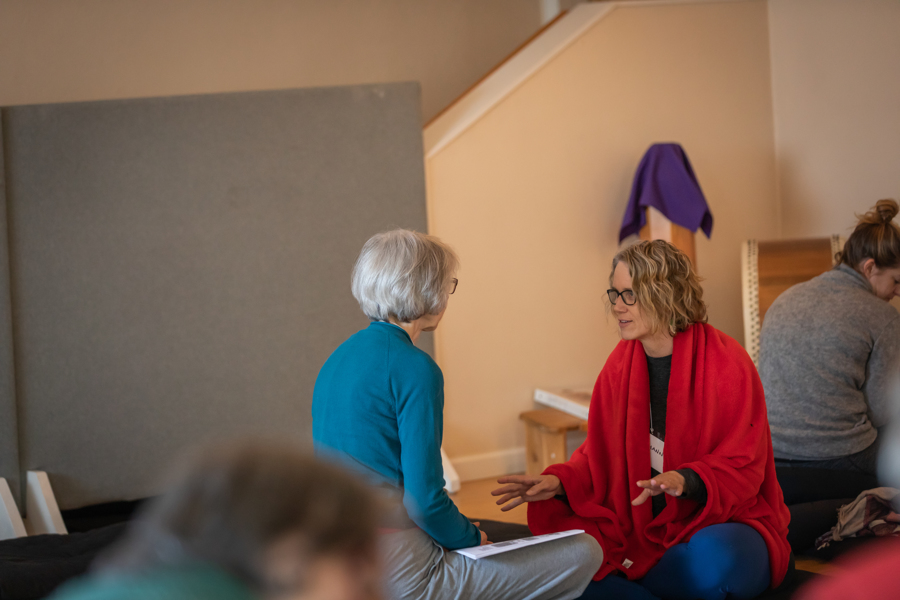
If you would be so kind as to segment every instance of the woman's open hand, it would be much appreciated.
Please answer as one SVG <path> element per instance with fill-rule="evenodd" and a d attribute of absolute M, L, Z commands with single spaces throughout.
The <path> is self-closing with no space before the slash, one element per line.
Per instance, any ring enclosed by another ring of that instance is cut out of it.
<path fill-rule="evenodd" d="M 637 486 L 644 489 L 632 502 L 632 505 L 637 506 L 642 504 L 649 498 L 664 493 L 678 497 L 684 492 L 685 480 L 683 476 L 676 471 L 671 471 L 660 474 L 649 480 L 642 480 L 637 482 Z"/>
<path fill-rule="evenodd" d="M 491 496 L 503 496 L 495 503 L 502 506 L 501 511 L 508 511 L 526 502 L 543 501 L 563 493 L 563 487 L 558 477 L 551 475 L 528 476 L 524 475 L 512 475 L 499 478 L 497 482 L 505 485 L 491 492 Z"/>

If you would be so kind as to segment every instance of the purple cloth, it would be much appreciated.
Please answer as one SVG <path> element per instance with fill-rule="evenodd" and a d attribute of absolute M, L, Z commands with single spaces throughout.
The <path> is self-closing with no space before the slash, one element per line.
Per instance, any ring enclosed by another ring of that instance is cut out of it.
<path fill-rule="evenodd" d="M 699 228 L 710 238 L 713 224 L 712 216 L 686 153 L 678 143 L 653 144 L 645 154 L 638 167 L 619 236 L 620 243 L 627 236 L 638 233 L 646 223 L 645 207 L 653 206 L 671 221 L 694 232 Z"/>

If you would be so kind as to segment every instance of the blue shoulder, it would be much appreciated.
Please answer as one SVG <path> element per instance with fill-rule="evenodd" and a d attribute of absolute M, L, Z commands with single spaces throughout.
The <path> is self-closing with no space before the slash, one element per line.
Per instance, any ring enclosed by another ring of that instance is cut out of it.
<path fill-rule="evenodd" d="M 412 345 L 394 342 L 391 348 L 391 365 L 392 369 L 398 369 L 402 371 L 408 371 L 416 373 L 421 377 L 443 381 L 443 375 L 441 369 L 429 354 L 422 350 Z"/>

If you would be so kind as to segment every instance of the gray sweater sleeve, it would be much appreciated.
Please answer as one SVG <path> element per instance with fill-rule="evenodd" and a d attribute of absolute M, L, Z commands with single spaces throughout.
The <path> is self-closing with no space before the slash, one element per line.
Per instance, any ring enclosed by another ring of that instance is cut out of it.
<path fill-rule="evenodd" d="M 890 321 L 876 339 L 866 367 L 866 379 L 863 389 L 869 411 L 869 418 L 875 428 L 879 428 L 886 424 L 891 415 L 893 404 L 891 396 L 894 386 L 898 384 L 898 366 L 900 366 L 900 313 L 898 316 Z"/>

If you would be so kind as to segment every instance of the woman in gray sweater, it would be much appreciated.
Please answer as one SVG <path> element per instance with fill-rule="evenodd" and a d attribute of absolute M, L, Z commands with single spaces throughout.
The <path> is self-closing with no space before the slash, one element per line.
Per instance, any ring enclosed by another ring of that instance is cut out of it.
<path fill-rule="evenodd" d="M 846 243 L 835 268 L 811 280 L 794 286 L 779 296 L 767 312 L 762 329 L 759 371 L 765 394 L 779 479 L 804 478 L 803 468 L 829 469 L 827 477 L 807 477 L 815 483 L 798 486 L 782 480 L 787 504 L 849 496 L 876 485 L 877 431 L 888 422 L 890 392 L 900 371 L 900 313 L 888 302 L 900 293 L 900 229 L 893 221 L 899 206 L 894 200 L 880 200 L 872 210 L 862 216 Z"/>

